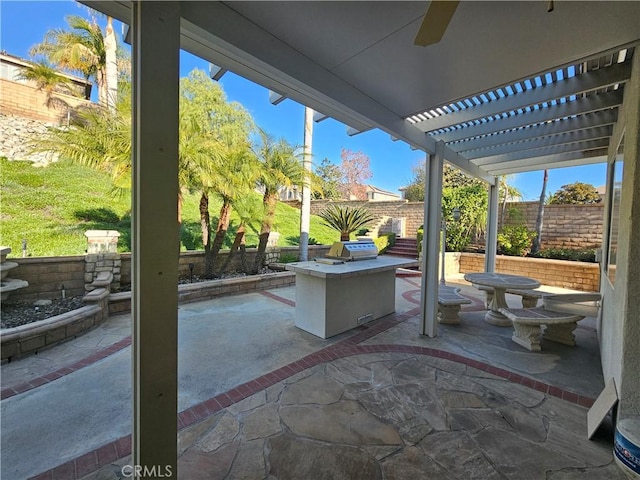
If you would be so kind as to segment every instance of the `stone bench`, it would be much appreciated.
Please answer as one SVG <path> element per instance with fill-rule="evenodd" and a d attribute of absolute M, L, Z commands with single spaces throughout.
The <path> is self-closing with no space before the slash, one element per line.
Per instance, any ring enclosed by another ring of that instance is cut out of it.
<path fill-rule="evenodd" d="M 511 289 L 507 289 L 506 293 L 522 296 L 522 308 L 533 308 L 537 307 L 538 300 L 543 298 L 550 293 L 539 290 L 527 290 Z"/>
<path fill-rule="evenodd" d="M 465 297 L 459 294 L 460 288 L 443 285 L 440 285 L 438 289 L 438 322 L 444 324 L 460 324 L 460 319 L 459 314 L 462 304 L 470 304 L 473 302 Z"/>
<path fill-rule="evenodd" d="M 519 309 L 501 308 L 500 312 L 513 322 L 514 331 L 512 339 L 515 342 L 531 351 L 541 351 L 540 340 L 541 326 L 545 326 L 543 337 L 544 339 L 571 346 L 575 346 L 575 336 L 573 332 L 577 326 L 577 322 L 585 318 L 583 316 L 547 310 L 541 307 L 535 308 L 527 308 Z"/>
<path fill-rule="evenodd" d="M 550 293 L 539 290 L 506 289 L 506 293 L 522 296 L 522 308 L 534 308 L 537 306 L 538 300 L 543 298 Z M 491 287 L 473 284 L 474 287 L 481 291 L 485 292 L 486 296 L 485 305 L 487 310 L 493 298 L 493 288 Z"/>

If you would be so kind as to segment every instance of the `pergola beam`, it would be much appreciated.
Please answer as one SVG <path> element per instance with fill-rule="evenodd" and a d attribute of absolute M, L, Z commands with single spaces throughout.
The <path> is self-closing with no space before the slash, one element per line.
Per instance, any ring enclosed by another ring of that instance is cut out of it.
<path fill-rule="evenodd" d="M 597 95 L 581 98 L 571 102 L 567 102 L 546 108 L 543 108 L 523 114 L 510 116 L 499 120 L 490 121 L 467 127 L 457 129 L 433 136 L 434 139 L 449 142 L 496 133 L 518 128 L 552 121 L 564 118 L 596 112 L 620 106 L 622 102 L 623 96 L 622 88 L 618 90 Z"/>
<path fill-rule="evenodd" d="M 524 159 L 489 165 L 484 167 L 494 175 L 498 176 L 508 174 L 537 170 L 560 168 L 590 164 L 601 163 L 607 161 L 606 152 L 607 148 L 601 148 L 588 151 L 584 151 L 562 153 L 537 157 L 529 157 Z"/>
<path fill-rule="evenodd" d="M 524 160 L 532 158 L 563 153 L 591 150 L 608 147 L 609 139 L 600 139 L 598 140 L 591 140 L 583 142 L 577 142 L 569 144 L 542 148 L 535 149 L 492 156 L 484 157 L 474 160 L 480 166 L 493 165 L 500 163 L 512 162 L 516 160 Z"/>
<path fill-rule="evenodd" d="M 612 125 L 569 132 L 567 133 L 529 140 L 506 144 L 465 152 L 464 156 L 469 160 L 480 159 L 486 157 L 516 152 L 556 146 L 601 139 L 610 137 L 612 133 L 613 129 Z"/>
<path fill-rule="evenodd" d="M 417 122 L 415 126 L 424 132 L 428 132 L 512 111 L 565 97 L 572 96 L 626 82 L 629 78 L 631 73 L 631 62 L 626 62 L 595 70 L 553 83 L 471 107 Z"/>
<path fill-rule="evenodd" d="M 618 113 L 618 109 L 611 109 L 592 113 L 572 118 L 555 121 L 551 123 L 540 124 L 506 132 L 489 135 L 448 145 L 453 150 L 466 156 L 465 152 L 482 148 L 512 143 L 539 138 L 603 126 L 612 125 L 617 121 Z"/>

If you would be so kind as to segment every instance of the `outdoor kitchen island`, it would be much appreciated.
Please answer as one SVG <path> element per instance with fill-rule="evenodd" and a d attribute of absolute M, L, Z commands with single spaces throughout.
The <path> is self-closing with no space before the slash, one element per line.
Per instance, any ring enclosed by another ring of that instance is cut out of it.
<path fill-rule="evenodd" d="M 321 338 L 325 339 L 354 328 L 362 324 L 390 314 L 395 311 L 395 269 L 417 265 L 416 261 L 402 258 L 381 256 L 373 259 L 349 261 L 336 264 L 328 264 L 315 261 L 300 262 L 287 264 L 286 269 L 296 272 L 296 300 L 295 325 L 300 328 Z"/>

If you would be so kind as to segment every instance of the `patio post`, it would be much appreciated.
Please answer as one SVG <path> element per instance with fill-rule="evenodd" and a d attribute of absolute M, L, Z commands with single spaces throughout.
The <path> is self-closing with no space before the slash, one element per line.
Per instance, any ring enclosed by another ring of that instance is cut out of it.
<path fill-rule="evenodd" d="M 179 237 L 177 217 L 178 171 L 179 56 L 180 44 L 180 6 L 178 2 L 147 2 L 137 1 L 132 3 L 132 72 L 133 76 L 132 203 L 132 376 L 133 389 L 132 469 L 146 469 L 167 478 L 177 478 L 177 309 L 178 305 L 177 280 Z"/>
<path fill-rule="evenodd" d="M 424 232 L 422 250 L 422 265 L 421 300 L 421 334 L 431 337 L 437 337 L 438 287 L 439 234 L 441 224 L 442 190 L 444 151 L 444 143 L 440 140 L 436 145 L 436 151 L 434 155 L 429 155 L 427 162 L 427 174 L 425 186 L 424 219 Z"/>
<path fill-rule="evenodd" d="M 498 184 L 498 178 L 496 177 L 493 184 L 489 184 L 489 198 L 488 205 L 487 228 L 485 239 L 485 272 L 494 272 L 495 268 L 497 247 L 498 208 L 499 199 L 498 198 L 499 189 Z"/>

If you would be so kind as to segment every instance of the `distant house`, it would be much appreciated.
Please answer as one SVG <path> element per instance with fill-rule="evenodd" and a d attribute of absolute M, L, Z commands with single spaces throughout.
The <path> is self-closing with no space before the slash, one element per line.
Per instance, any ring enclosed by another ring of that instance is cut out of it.
<path fill-rule="evenodd" d="M 68 79 L 74 95 L 70 95 L 56 91 L 52 92 L 56 101 L 52 101 L 52 96 L 38 87 L 34 82 L 21 78 L 21 74 L 24 68 L 31 66 L 32 62 L 4 52 L 0 52 L 0 109 L 4 115 L 12 115 L 17 117 L 54 123 L 62 123 L 67 120 L 70 113 L 77 107 L 89 103 L 83 98 L 90 95 L 92 83 L 83 78 L 59 72 L 59 75 Z"/>
<path fill-rule="evenodd" d="M 387 191 L 381 189 L 371 185 L 366 185 L 366 192 L 367 200 L 372 201 L 392 201 L 401 199 L 400 195 Z"/>

